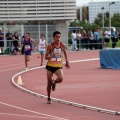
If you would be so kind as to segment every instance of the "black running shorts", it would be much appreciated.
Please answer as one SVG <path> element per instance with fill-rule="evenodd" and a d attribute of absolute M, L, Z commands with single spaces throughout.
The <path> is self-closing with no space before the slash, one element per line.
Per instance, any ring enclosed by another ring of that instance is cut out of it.
<path fill-rule="evenodd" d="M 62 69 L 62 67 L 51 67 L 47 65 L 46 64 L 46 68 L 47 70 L 53 72 L 51 73 L 55 73 L 58 69 Z"/>

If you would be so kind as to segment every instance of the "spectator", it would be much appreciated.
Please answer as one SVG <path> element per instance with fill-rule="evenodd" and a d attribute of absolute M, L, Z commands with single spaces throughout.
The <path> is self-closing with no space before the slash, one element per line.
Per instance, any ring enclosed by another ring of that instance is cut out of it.
<path fill-rule="evenodd" d="M 20 55 L 21 54 L 20 49 L 19 47 L 21 46 L 18 46 L 14 48 L 13 51 L 13 55 Z"/>
<path fill-rule="evenodd" d="M 111 35 L 112 44 L 112 48 L 115 48 L 116 46 L 117 41 L 118 43 L 117 31 L 113 31 Z"/>
<path fill-rule="evenodd" d="M 81 42 L 82 44 L 82 48 L 84 48 L 88 49 L 88 44 L 87 44 L 88 42 L 87 38 L 87 34 L 85 30 L 83 30 L 82 33 L 82 38 Z"/>
<path fill-rule="evenodd" d="M 80 31 L 81 30 L 78 30 L 77 35 L 77 46 L 78 50 L 81 49 L 81 36 L 82 38 Z"/>
<path fill-rule="evenodd" d="M 11 51 L 12 45 L 13 36 L 12 33 L 11 34 L 10 29 L 8 29 L 8 32 L 6 34 L 7 43 L 7 47 L 8 47 L 10 52 L 12 53 L 12 49 Z"/>
<path fill-rule="evenodd" d="M 120 33 L 116 28 L 117 38 L 119 41 L 120 39 Z"/>
<path fill-rule="evenodd" d="M 14 47 L 17 47 L 18 45 L 19 37 L 17 32 L 15 32 L 13 36 L 13 43 Z"/>
<path fill-rule="evenodd" d="M 76 37 L 77 37 L 76 30 L 73 30 L 72 35 L 71 33 L 72 41 L 72 50 L 76 50 L 77 51 L 78 50 L 77 46 Z"/>
<path fill-rule="evenodd" d="M 93 38 L 94 40 L 92 29 L 90 29 L 89 28 L 88 33 L 87 35 L 89 40 L 88 39 L 89 43 L 89 47 L 91 51 L 94 47 L 94 42 Z"/>
<path fill-rule="evenodd" d="M 96 28 L 94 32 L 94 40 L 95 46 L 94 44 L 95 49 L 98 49 L 99 47 L 99 37 L 98 28 Z"/>
<path fill-rule="evenodd" d="M 103 32 L 102 28 L 100 28 L 98 29 L 99 39 L 99 46 L 98 44 L 100 50 L 101 49 L 103 48 Z"/>
<path fill-rule="evenodd" d="M 104 34 L 105 36 L 105 42 L 104 40 L 105 44 L 104 42 L 105 48 L 106 46 L 107 48 L 110 41 L 111 33 L 110 29 L 107 29 Z"/>
<path fill-rule="evenodd" d="M 2 32 L 2 28 L 0 28 L 0 51 L 1 49 L 0 54 L 3 54 L 4 40 L 4 33 Z"/>

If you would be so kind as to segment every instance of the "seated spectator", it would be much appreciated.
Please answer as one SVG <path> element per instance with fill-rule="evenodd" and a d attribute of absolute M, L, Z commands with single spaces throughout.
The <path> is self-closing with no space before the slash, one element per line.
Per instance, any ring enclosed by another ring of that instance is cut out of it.
<path fill-rule="evenodd" d="M 15 47 L 14 47 L 13 51 L 13 55 L 20 55 L 21 53 L 19 46 Z"/>
<path fill-rule="evenodd" d="M 17 32 L 15 32 L 13 36 L 13 46 L 16 47 L 17 47 L 19 43 L 18 40 L 19 42 L 19 37 Z"/>

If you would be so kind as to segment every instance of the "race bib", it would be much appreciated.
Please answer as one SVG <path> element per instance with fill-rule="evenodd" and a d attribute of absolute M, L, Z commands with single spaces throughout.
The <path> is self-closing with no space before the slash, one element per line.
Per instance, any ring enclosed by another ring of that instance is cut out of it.
<path fill-rule="evenodd" d="M 45 47 L 45 45 L 41 45 L 40 47 L 39 45 L 39 49 L 44 49 Z"/>
<path fill-rule="evenodd" d="M 61 58 L 51 58 L 51 61 L 55 61 L 58 62 L 56 61 L 60 62 L 61 60 Z"/>
<path fill-rule="evenodd" d="M 30 50 L 31 49 L 30 45 L 25 45 L 25 50 Z"/>
<path fill-rule="evenodd" d="M 54 56 L 55 57 L 50 59 L 52 60 L 50 60 L 53 64 L 57 64 L 61 62 L 62 61 L 61 50 L 62 49 L 57 49 L 55 48 L 53 52 Z"/>

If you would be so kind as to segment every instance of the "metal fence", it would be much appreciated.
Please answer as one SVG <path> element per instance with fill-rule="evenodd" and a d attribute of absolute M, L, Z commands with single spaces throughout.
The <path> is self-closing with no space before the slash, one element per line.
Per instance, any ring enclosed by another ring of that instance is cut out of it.
<path fill-rule="evenodd" d="M 24 33 L 30 33 L 31 38 L 33 38 L 37 43 L 40 38 L 41 34 L 44 34 L 46 38 L 47 43 L 49 43 L 53 41 L 53 32 L 56 31 L 60 31 L 62 36 L 61 39 L 61 41 L 65 43 L 66 45 L 68 42 L 68 35 L 67 26 L 63 24 L 55 25 L 49 25 L 45 24 L 47 25 L 1 25 L 0 28 L 2 28 L 2 32 L 4 33 L 4 51 L 7 48 L 11 47 L 7 45 L 7 41 L 6 36 L 8 29 L 10 29 L 10 32 L 14 35 L 15 32 L 17 32 L 20 40 L 19 39 L 19 43 L 21 43 L 21 39 Z"/>
<path fill-rule="evenodd" d="M 47 25 L 1 25 L 0 28 L 2 28 L 2 32 L 4 33 L 4 50 L 5 52 L 6 48 L 10 48 L 10 45 L 7 45 L 6 34 L 9 28 L 12 34 L 14 34 L 14 32 L 17 32 L 20 40 L 19 39 L 19 44 L 21 43 L 21 39 L 24 33 L 30 33 L 31 37 L 32 38 L 33 38 L 37 43 L 40 38 L 40 35 L 43 34 L 45 35 L 47 43 L 49 43 L 53 41 L 53 32 L 57 30 L 61 32 L 62 35 L 61 40 L 61 41 L 65 43 L 67 47 L 67 50 L 72 50 L 72 45 L 71 32 L 73 31 L 69 31 L 67 27 L 68 26 L 63 24 L 55 25 L 49 25 L 45 24 Z M 117 37 L 117 41 L 113 41 L 112 38 L 113 37 L 110 37 L 110 41 L 109 41 L 108 45 L 106 45 L 105 38 L 104 34 L 101 39 L 102 40 L 97 41 L 93 40 L 92 43 L 87 37 L 86 40 L 83 36 L 81 39 L 77 40 L 77 46 L 79 50 L 91 49 L 92 46 L 92 49 L 101 49 L 106 48 L 106 46 L 109 48 L 113 48 L 114 44 L 116 49 L 116 47 L 118 48 L 120 47 L 120 33 Z M 115 28 L 118 30 L 119 34 L 120 32 L 120 28 Z M 94 30 L 91 31 L 94 33 Z M 82 29 L 81 32 L 82 34 Z"/>
<path fill-rule="evenodd" d="M 115 37 L 112 36 L 114 31 L 112 29 L 111 32 L 111 36 L 107 37 L 110 39 L 108 41 L 110 42 L 106 42 L 106 37 L 105 32 L 107 29 L 108 28 L 104 28 L 102 31 L 102 33 L 99 37 L 98 35 L 97 41 L 94 35 L 95 29 L 96 31 L 96 28 L 92 29 L 92 32 L 93 36 L 89 37 L 91 36 L 88 37 L 88 34 L 87 36 L 89 28 L 78 29 L 78 27 L 74 27 L 74 29 L 72 28 L 71 30 L 67 30 L 69 31 L 68 34 L 68 45 L 71 50 L 74 49 L 74 50 L 76 49 L 72 47 L 75 46 L 73 47 L 78 46 L 76 47 L 80 50 L 93 50 L 97 49 L 110 48 L 120 48 L 120 27 L 115 28 L 115 30 L 117 34 L 118 35 L 113 36 Z M 73 41 L 72 40 L 71 35 L 73 31 L 73 30 L 80 31 L 81 35 L 81 38 L 77 39 L 76 38 L 76 43 L 75 43 L 76 45 L 73 45 Z M 86 31 L 86 35 L 85 38 L 82 34 L 83 31 Z"/>

